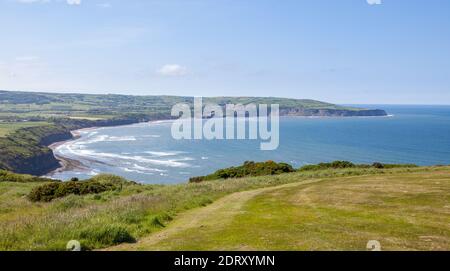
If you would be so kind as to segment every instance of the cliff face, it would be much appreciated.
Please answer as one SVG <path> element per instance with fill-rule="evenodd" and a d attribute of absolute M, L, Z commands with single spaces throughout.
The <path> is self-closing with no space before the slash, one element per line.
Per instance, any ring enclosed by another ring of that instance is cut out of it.
<path fill-rule="evenodd" d="M 387 113 L 383 110 L 376 109 L 372 110 L 366 109 L 368 110 L 351 110 L 329 109 L 307 109 L 290 108 L 286 109 L 280 109 L 280 116 L 308 116 L 331 117 L 348 117 L 371 116 L 387 116 Z"/>
<path fill-rule="evenodd" d="M 71 132 L 69 131 L 64 131 L 66 132 L 62 132 L 48 135 L 44 137 L 40 140 L 40 144 L 46 146 L 48 146 L 54 143 L 62 141 L 66 141 L 74 138 Z"/>
<path fill-rule="evenodd" d="M 62 119 L 55 121 L 54 125 L 49 126 L 35 127 L 21 129 L 6 138 L 0 138 L 0 169 L 8 170 L 16 173 L 36 175 L 37 176 L 43 175 L 60 167 L 60 163 L 55 157 L 52 150 L 48 146 L 57 142 L 73 139 L 73 134 L 69 131 L 84 128 L 124 125 L 133 124 L 142 121 L 146 121 L 151 119 L 133 117 L 135 118 L 121 118 L 95 121 Z"/>
<path fill-rule="evenodd" d="M 51 149 L 47 147 L 49 145 L 55 142 L 67 140 L 72 138 L 70 131 L 60 127 L 54 127 L 44 128 L 40 127 L 38 128 L 23 129 L 8 137 L 8 138 L 0 138 L 0 169 L 4 169 L 18 173 L 35 175 L 39 176 L 47 173 L 59 167 L 60 166 L 59 161 L 55 158 Z"/>
<path fill-rule="evenodd" d="M 60 165 L 59 161 L 55 158 L 52 151 L 49 148 L 48 150 L 40 153 L 37 153 L 33 156 L 21 159 L 17 159 L 11 160 L 9 166 L 9 170 L 16 172 L 14 173 L 28 174 L 38 176 L 43 175 L 53 170 L 57 169 Z"/>

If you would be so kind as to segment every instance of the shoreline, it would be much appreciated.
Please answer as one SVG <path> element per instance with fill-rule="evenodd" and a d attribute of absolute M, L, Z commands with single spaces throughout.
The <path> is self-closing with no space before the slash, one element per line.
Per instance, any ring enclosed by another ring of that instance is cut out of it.
<path fill-rule="evenodd" d="M 85 128 L 77 129 L 69 132 L 73 135 L 72 139 L 61 141 L 60 141 L 53 143 L 48 146 L 52 151 L 53 155 L 60 165 L 61 166 L 41 176 L 51 176 L 56 173 L 65 171 L 69 170 L 80 169 L 86 169 L 88 168 L 84 167 L 82 163 L 77 160 L 69 158 L 64 156 L 58 155 L 55 152 L 58 147 L 72 141 L 79 139 L 81 136 L 81 131 L 96 130 L 94 129 L 102 128 L 100 127 L 88 127 L 90 128 Z"/>
<path fill-rule="evenodd" d="M 53 143 L 47 146 L 52 150 L 52 153 L 56 160 L 58 160 L 60 167 L 52 170 L 40 176 L 52 176 L 53 174 L 70 170 L 80 169 L 81 170 L 88 170 L 89 168 L 84 166 L 80 161 L 63 156 L 55 154 L 56 149 L 60 146 L 69 142 L 79 139 L 82 131 L 90 131 L 99 129 L 107 127 L 108 128 L 112 128 L 123 127 L 146 123 L 150 124 L 153 123 L 170 122 L 175 120 L 173 119 L 163 119 L 159 120 L 154 120 L 122 125 L 104 126 L 96 126 L 84 128 L 77 129 L 70 131 L 73 137 L 69 140 L 59 141 Z M 352 118 L 387 118 L 395 116 L 388 114 L 383 116 L 306 116 L 284 115 L 279 118 L 293 118 L 316 119 L 343 118 L 343 119 Z"/>
<path fill-rule="evenodd" d="M 46 176 L 51 178 L 53 174 L 65 171 L 77 169 L 84 170 L 88 170 L 88 168 L 83 165 L 80 161 L 63 156 L 55 154 L 56 149 L 62 145 L 81 138 L 81 131 L 88 131 L 95 130 L 107 127 L 108 128 L 114 128 L 127 126 L 145 123 L 154 123 L 166 121 L 171 121 L 173 120 L 163 119 L 161 120 L 155 120 L 143 122 L 139 122 L 131 124 L 120 125 L 106 126 L 96 126 L 71 130 L 72 138 L 68 140 L 60 141 L 55 142 L 47 146 L 47 147 L 51 149 L 53 155 L 60 165 L 59 167 L 48 172 L 40 176 L 42 177 Z"/>

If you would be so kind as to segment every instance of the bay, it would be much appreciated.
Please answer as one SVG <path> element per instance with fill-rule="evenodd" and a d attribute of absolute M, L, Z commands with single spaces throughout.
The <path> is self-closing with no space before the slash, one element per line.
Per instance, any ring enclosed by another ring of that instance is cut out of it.
<path fill-rule="evenodd" d="M 112 173 L 138 182 L 164 184 L 186 182 L 190 177 L 209 174 L 218 169 L 241 164 L 245 161 L 262 161 L 271 160 L 290 163 L 296 168 L 304 165 L 337 160 L 345 160 L 357 163 L 411 163 L 419 165 L 429 165 L 450 164 L 450 106 L 427 106 L 371 105 L 366 107 L 384 109 L 391 115 L 387 117 L 335 118 L 282 117 L 280 121 L 280 147 L 274 151 L 260 151 L 260 140 L 176 140 L 171 137 L 171 121 L 162 121 L 125 126 L 94 129 L 80 131 L 80 138 L 63 144 L 56 148 L 55 155 L 79 161 L 83 167 L 53 172 L 50 177 L 66 180 L 75 177 L 83 179 L 102 173 Z"/>

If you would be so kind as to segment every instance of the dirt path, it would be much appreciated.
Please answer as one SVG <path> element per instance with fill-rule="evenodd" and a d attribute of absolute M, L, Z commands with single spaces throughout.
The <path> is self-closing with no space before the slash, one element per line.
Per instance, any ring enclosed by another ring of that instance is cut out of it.
<path fill-rule="evenodd" d="M 264 188 L 248 191 L 234 193 L 220 199 L 208 206 L 187 211 L 178 215 L 175 220 L 168 225 L 168 227 L 147 237 L 144 238 L 133 244 L 124 244 L 106 249 L 107 250 L 156 250 L 155 245 L 162 241 L 182 232 L 186 230 L 208 226 L 212 227 L 217 224 L 223 225 L 232 220 L 234 216 L 238 215 L 241 211 L 244 204 L 256 196 L 262 193 L 284 188 L 288 187 L 292 187 L 319 182 L 320 180 L 314 180 L 310 181 L 288 184 L 280 186 Z"/>

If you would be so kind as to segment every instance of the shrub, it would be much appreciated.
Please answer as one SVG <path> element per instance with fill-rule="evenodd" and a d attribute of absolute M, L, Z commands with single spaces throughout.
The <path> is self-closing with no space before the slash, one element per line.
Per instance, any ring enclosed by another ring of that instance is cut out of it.
<path fill-rule="evenodd" d="M 352 168 L 356 167 L 356 165 L 350 162 L 346 161 L 333 161 L 335 162 L 327 163 L 322 163 L 315 165 L 306 165 L 299 169 L 301 171 L 308 171 L 314 170 L 331 169 L 348 168 Z"/>
<path fill-rule="evenodd" d="M 322 163 L 315 165 L 307 165 L 300 168 L 299 171 L 313 171 L 329 169 L 333 169 L 356 168 L 373 168 L 377 169 L 394 168 L 402 168 L 417 167 L 417 165 L 409 164 L 385 164 L 378 162 L 373 163 L 372 165 L 362 164 L 356 164 L 346 161 L 333 161 L 335 162 L 327 163 Z"/>
<path fill-rule="evenodd" d="M 124 186 L 133 185 L 140 185 L 139 183 L 132 181 L 130 181 L 122 177 L 110 174 L 100 174 L 91 178 L 90 180 L 95 181 L 99 183 L 102 183 L 113 184 L 119 187 L 120 187 L 120 185 Z"/>
<path fill-rule="evenodd" d="M 373 167 L 377 169 L 381 169 L 385 167 L 384 166 L 382 163 L 376 162 L 372 164 L 372 168 Z"/>
<path fill-rule="evenodd" d="M 54 199 L 64 197 L 68 195 L 78 195 L 97 194 L 108 191 L 114 190 L 117 188 L 114 184 L 105 182 L 103 183 L 91 180 L 84 181 L 51 183 L 36 187 L 29 193 L 28 197 L 30 201 L 37 202 L 48 202 Z"/>
<path fill-rule="evenodd" d="M 214 173 L 210 175 L 190 178 L 190 183 L 197 183 L 210 180 L 237 178 L 252 176 L 279 175 L 278 174 L 293 172 L 295 171 L 291 165 L 284 163 L 277 163 L 273 161 L 259 162 L 247 161 L 241 166 L 228 168 L 219 170 Z"/>
<path fill-rule="evenodd" d="M 35 187 L 28 195 L 28 199 L 34 202 L 48 202 L 56 198 L 56 196 L 55 195 L 60 186 L 60 183 L 50 183 L 41 186 Z"/>
<path fill-rule="evenodd" d="M 205 177 L 204 176 L 201 176 L 197 177 L 191 177 L 189 181 L 189 182 L 194 183 L 199 183 L 204 181 L 205 179 Z"/>

